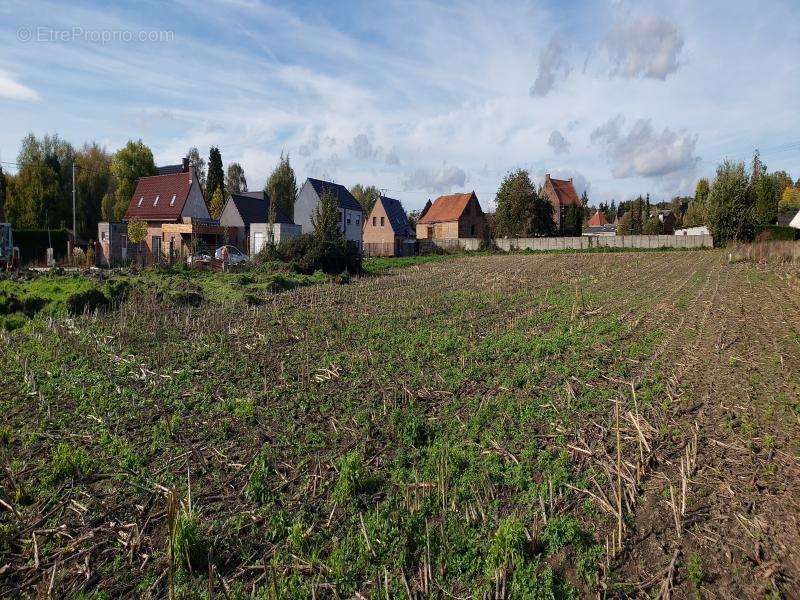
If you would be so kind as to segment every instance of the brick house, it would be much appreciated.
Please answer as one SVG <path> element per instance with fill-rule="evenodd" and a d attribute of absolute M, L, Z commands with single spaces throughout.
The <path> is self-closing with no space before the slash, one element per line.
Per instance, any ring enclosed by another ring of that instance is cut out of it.
<path fill-rule="evenodd" d="M 559 235 L 570 234 L 574 232 L 565 231 L 564 222 L 564 218 L 567 207 L 571 206 L 582 207 L 581 202 L 574 187 L 572 178 L 566 180 L 552 179 L 550 174 L 546 174 L 545 182 L 542 188 L 542 193 L 550 202 L 553 208 L 554 231 Z"/>
<path fill-rule="evenodd" d="M 486 238 L 487 230 L 485 216 L 474 191 L 473 192 L 440 196 L 417 222 L 416 229 L 416 239 L 437 239 Z"/>
<path fill-rule="evenodd" d="M 145 261 L 159 260 L 163 258 L 184 255 L 190 238 L 196 238 L 210 245 L 216 245 L 224 236 L 224 231 L 217 222 L 211 220 L 200 184 L 193 166 L 189 165 L 188 159 L 184 159 L 179 171 L 170 166 L 165 173 L 139 179 L 135 190 L 123 220 L 127 223 L 134 219 L 146 220 L 148 227 L 148 233 L 139 249 Z"/>
<path fill-rule="evenodd" d="M 364 223 L 363 234 L 363 247 L 365 254 L 373 256 L 402 256 L 410 253 L 414 245 L 408 243 L 416 238 L 411 229 L 405 212 L 400 201 L 380 195 Z"/>

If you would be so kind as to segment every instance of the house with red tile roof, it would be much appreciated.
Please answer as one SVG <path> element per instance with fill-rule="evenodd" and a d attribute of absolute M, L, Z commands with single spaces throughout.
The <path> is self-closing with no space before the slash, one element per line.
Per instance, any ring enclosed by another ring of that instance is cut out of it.
<path fill-rule="evenodd" d="M 416 224 L 416 239 L 441 239 L 484 238 L 487 234 L 487 230 L 485 216 L 474 191 L 473 192 L 445 195 L 437 198 Z"/>
<path fill-rule="evenodd" d="M 564 218 L 566 210 L 570 206 L 574 206 L 581 207 L 581 201 L 575 190 L 572 178 L 566 180 L 562 180 L 551 178 L 550 174 L 546 174 L 545 182 L 542 191 L 543 195 L 549 200 L 553 208 L 553 218 L 556 234 L 562 235 L 569 232 L 564 232 Z"/>
<path fill-rule="evenodd" d="M 123 220 L 128 222 L 134 219 L 141 219 L 148 223 L 148 233 L 140 249 L 146 258 L 155 259 L 186 254 L 187 247 L 193 238 L 210 245 L 216 245 L 224 235 L 224 229 L 211 220 L 201 186 L 194 168 L 185 157 L 180 170 L 170 167 L 165 173 L 139 179 Z"/>
<path fill-rule="evenodd" d="M 601 227 L 610 224 L 605 215 L 602 211 L 598 211 L 588 220 L 587 225 L 589 227 Z"/>

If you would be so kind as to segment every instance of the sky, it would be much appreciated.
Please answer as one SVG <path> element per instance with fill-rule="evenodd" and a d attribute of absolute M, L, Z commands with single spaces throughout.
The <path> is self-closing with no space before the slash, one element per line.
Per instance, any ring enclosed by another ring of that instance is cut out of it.
<path fill-rule="evenodd" d="M 140 137 L 152 150 L 157 164 L 175 164 L 195 145 L 206 158 L 211 144 L 220 147 L 224 163 L 241 162 L 251 189 L 260 189 L 282 153 L 288 153 L 300 183 L 308 176 L 333 180 L 344 185 L 374 185 L 412 210 L 443 193 L 475 190 L 484 208 L 491 209 L 500 180 L 512 169 L 525 168 L 539 184 L 546 174 L 574 180 L 578 193 L 586 190 L 593 204 L 650 193 L 654 201 L 692 193 L 698 177 L 711 177 L 722 159 L 749 161 L 757 147 L 770 170 L 783 169 L 800 179 L 800 0 L 629 2 L 622 1 L 382 2 L 272 2 L 241 0 L 110 3 L 0 0 L 0 161 L 13 162 L 25 134 L 57 133 L 77 146 L 94 139 L 112 151 Z"/>

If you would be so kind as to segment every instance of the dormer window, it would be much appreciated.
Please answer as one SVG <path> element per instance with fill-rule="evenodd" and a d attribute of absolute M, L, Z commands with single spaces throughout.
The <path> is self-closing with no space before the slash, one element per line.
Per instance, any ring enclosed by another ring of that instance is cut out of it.
<path fill-rule="evenodd" d="M 174 206 L 176 199 L 176 194 L 173 194 L 170 201 L 170 206 Z"/>
<path fill-rule="evenodd" d="M 155 207 L 159 204 L 158 203 L 160 197 L 161 196 L 157 195 L 156 196 L 153 203 L 153 207 Z"/>
<path fill-rule="evenodd" d="M 143 202 L 144 197 L 142 196 L 140 196 L 137 206 L 137 207 L 141 207 Z"/>

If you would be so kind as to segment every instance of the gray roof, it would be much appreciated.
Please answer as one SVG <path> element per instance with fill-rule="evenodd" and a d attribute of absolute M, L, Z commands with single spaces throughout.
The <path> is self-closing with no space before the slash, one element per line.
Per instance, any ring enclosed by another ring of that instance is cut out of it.
<path fill-rule="evenodd" d="M 235 207 L 246 225 L 253 223 L 265 223 L 269 221 L 269 212 L 270 200 L 268 194 L 264 191 L 258 191 L 256 192 L 243 192 L 232 195 L 230 201 Z M 275 223 L 292 223 L 292 221 L 283 211 L 280 207 L 276 206 Z"/>
<path fill-rule="evenodd" d="M 394 234 L 400 236 L 414 236 L 408 222 L 407 216 L 400 201 L 381 195 L 378 201 L 381 202 L 391 224 Z"/>
<path fill-rule="evenodd" d="M 363 208 L 347 189 L 342 185 L 312 178 L 306 179 L 313 187 L 318 197 L 321 197 L 326 191 L 332 194 L 337 199 L 338 207 L 349 210 L 362 211 L 363 213 Z"/>
<path fill-rule="evenodd" d="M 158 167 L 156 169 L 156 175 L 165 175 L 179 173 L 183 171 L 183 164 L 178 164 L 176 165 L 169 165 Z"/>

